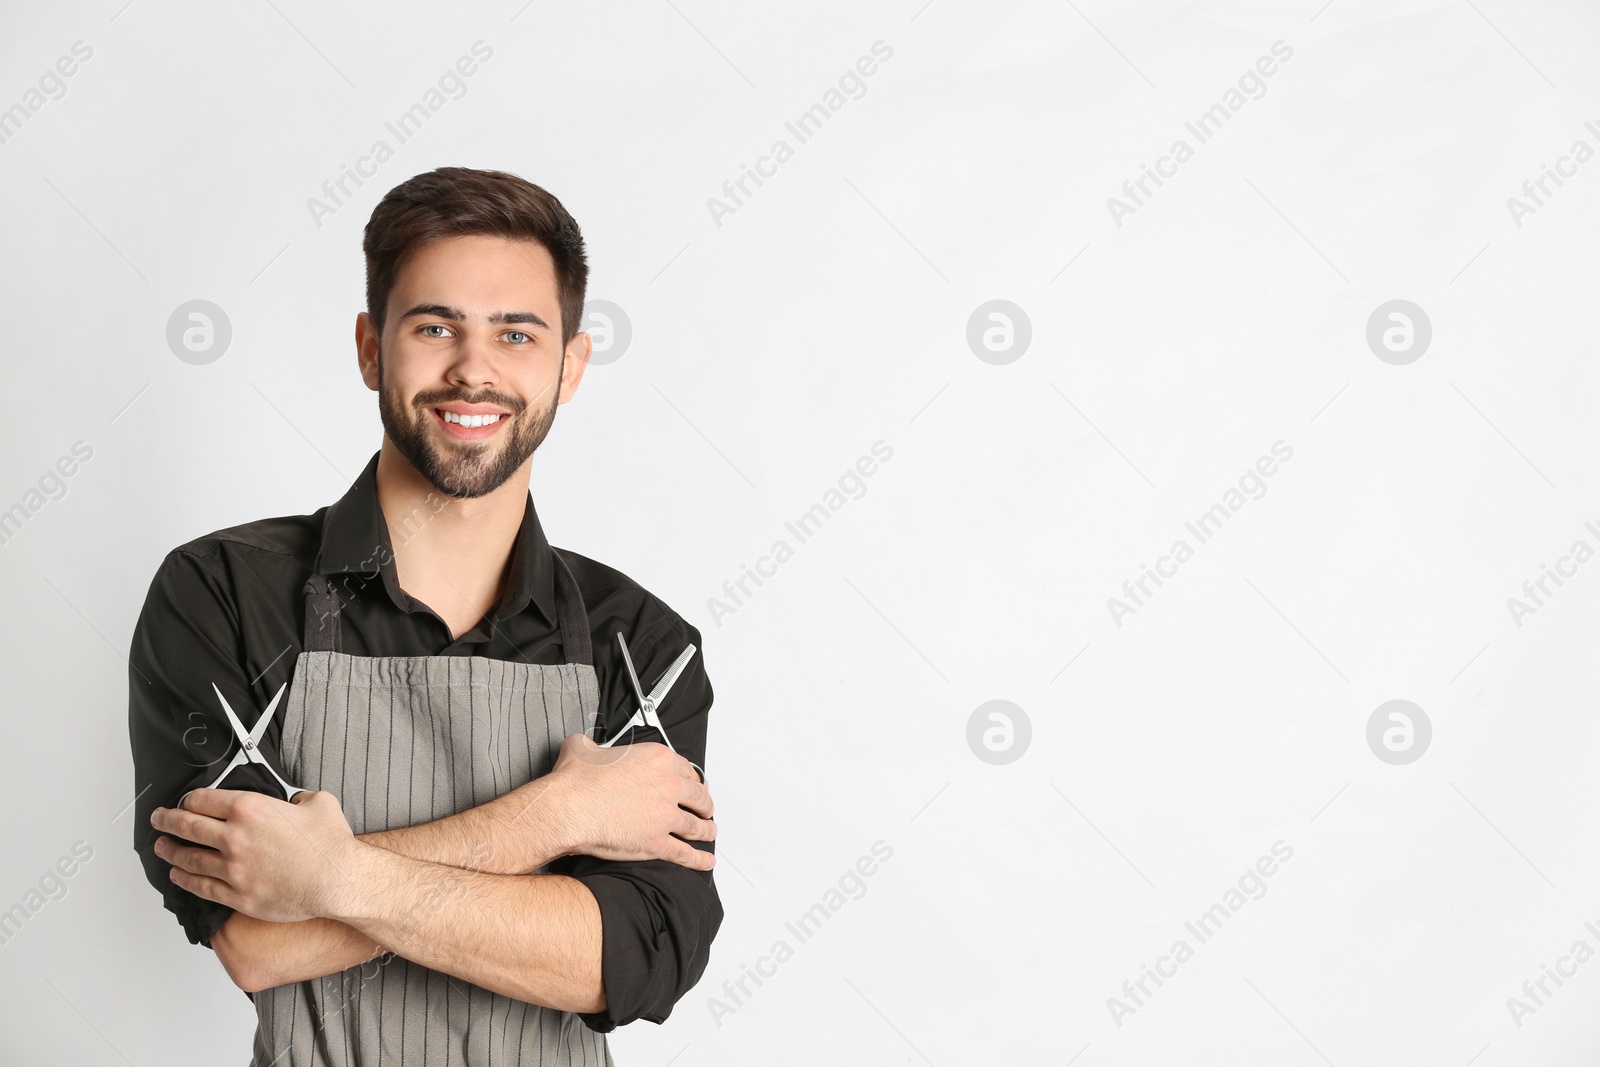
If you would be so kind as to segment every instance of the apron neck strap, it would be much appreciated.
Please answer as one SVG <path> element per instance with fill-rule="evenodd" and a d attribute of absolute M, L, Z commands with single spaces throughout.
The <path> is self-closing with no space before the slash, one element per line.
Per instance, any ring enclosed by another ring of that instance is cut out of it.
<path fill-rule="evenodd" d="M 338 653 L 341 649 L 339 613 L 343 605 L 341 600 L 333 590 L 327 576 L 320 573 L 313 573 L 306 583 L 304 589 L 305 604 L 304 627 L 304 650 L 308 652 L 327 651 Z"/>
<path fill-rule="evenodd" d="M 559 553 L 552 548 L 556 587 L 557 611 L 565 662 L 593 665 L 592 643 L 587 616 L 576 581 Z M 326 576 L 314 572 L 305 584 L 304 650 L 308 652 L 328 651 L 337 653 L 342 651 L 339 616 L 343 603 Z"/>
<path fill-rule="evenodd" d="M 555 565 L 558 622 L 561 632 L 564 658 L 566 662 L 593 665 L 590 627 L 578 585 L 558 551 L 551 547 L 550 551 Z"/>

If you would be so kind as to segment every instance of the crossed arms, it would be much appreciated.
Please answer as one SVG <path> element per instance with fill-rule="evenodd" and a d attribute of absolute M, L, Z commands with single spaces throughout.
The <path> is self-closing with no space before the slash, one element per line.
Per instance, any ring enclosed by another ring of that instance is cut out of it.
<path fill-rule="evenodd" d="M 715 856 L 689 842 L 713 842 L 717 833 L 710 793 L 686 760 L 656 742 L 602 749 L 581 733 L 567 737 L 551 773 L 476 808 L 416 826 L 355 837 L 335 795 L 324 791 L 301 794 L 293 804 L 248 791 L 200 789 L 190 794 L 183 810 L 158 808 L 150 818 L 154 828 L 195 845 L 160 838 L 155 851 L 171 865 L 174 884 L 235 911 L 210 941 L 234 983 L 250 992 L 339 972 L 388 952 L 516 999 L 569 1012 L 605 1011 L 600 906 L 586 884 L 564 874 L 529 874 L 562 857 L 580 854 L 606 860 L 662 860 L 701 872 L 712 869 Z"/>

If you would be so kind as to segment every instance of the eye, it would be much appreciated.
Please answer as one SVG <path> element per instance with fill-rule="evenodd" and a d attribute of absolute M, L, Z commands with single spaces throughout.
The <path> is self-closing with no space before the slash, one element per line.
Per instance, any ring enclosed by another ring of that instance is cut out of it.
<path fill-rule="evenodd" d="M 448 336 L 449 328 L 443 324 L 435 323 L 423 325 L 420 330 L 424 335 L 435 338 Z M 433 330 L 444 331 L 440 333 L 428 333 Z"/>
<path fill-rule="evenodd" d="M 507 340 L 514 344 L 532 343 L 533 339 L 532 336 L 522 331 L 513 330 L 507 332 L 504 336 Z"/>

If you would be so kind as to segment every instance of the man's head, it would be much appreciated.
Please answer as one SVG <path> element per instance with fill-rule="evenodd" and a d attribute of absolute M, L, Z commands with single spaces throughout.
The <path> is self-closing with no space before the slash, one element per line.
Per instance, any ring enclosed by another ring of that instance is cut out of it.
<path fill-rule="evenodd" d="M 356 334 L 363 377 L 378 393 L 384 430 L 396 448 L 426 479 L 447 495 L 468 498 L 492 493 L 527 461 L 549 431 L 557 405 L 571 398 L 591 354 L 588 336 L 579 331 L 588 273 L 581 231 L 557 199 L 544 190 L 508 173 L 445 167 L 411 179 L 390 191 L 376 208 L 365 230 L 368 310 L 358 317 Z M 502 413 L 493 425 L 470 429 L 455 421 L 454 410 Z"/>

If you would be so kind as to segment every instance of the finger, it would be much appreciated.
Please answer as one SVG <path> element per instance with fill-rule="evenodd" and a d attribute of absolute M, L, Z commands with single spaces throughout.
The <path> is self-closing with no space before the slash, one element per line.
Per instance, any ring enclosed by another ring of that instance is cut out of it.
<path fill-rule="evenodd" d="M 681 818 L 679 824 L 671 833 L 685 840 L 713 841 L 717 835 L 717 824 L 712 821 L 698 818 L 688 811 L 681 811 Z"/>
<path fill-rule="evenodd" d="M 225 861 L 221 853 L 214 849 L 180 845 L 168 837 L 162 837 L 157 841 L 156 852 L 161 858 L 191 874 L 222 880 L 222 869 Z"/>
<path fill-rule="evenodd" d="M 191 791 L 185 796 L 182 810 L 197 813 L 219 819 L 226 819 L 232 817 L 235 805 L 242 794 L 240 790 L 227 790 L 208 788 L 198 788 Z"/>
<path fill-rule="evenodd" d="M 679 805 L 693 812 L 704 819 L 712 819 L 714 815 L 714 803 L 709 790 L 704 784 L 696 781 L 682 790 Z"/>
<path fill-rule="evenodd" d="M 161 808 L 152 813 L 151 822 L 154 828 L 195 843 L 213 846 L 219 845 L 225 823 L 221 820 L 183 810 Z"/>
<path fill-rule="evenodd" d="M 713 853 L 703 851 L 672 838 L 672 844 L 662 850 L 662 858 L 693 870 L 708 871 L 715 866 L 715 857 Z"/>
<path fill-rule="evenodd" d="M 200 897 L 232 907 L 236 907 L 238 899 L 231 886 L 217 879 L 189 873 L 181 868 L 175 867 L 171 869 L 170 877 L 173 883 Z"/>

